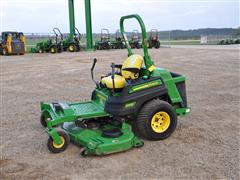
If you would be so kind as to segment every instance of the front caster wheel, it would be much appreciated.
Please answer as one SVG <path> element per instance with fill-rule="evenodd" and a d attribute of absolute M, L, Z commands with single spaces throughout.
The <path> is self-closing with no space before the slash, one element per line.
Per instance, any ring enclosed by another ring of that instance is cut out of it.
<path fill-rule="evenodd" d="M 82 152 L 81 150 L 81 155 L 84 157 L 88 156 L 89 155 L 90 155 L 87 149 L 85 148 L 83 148 Z"/>
<path fill-rule="evenodd" d="M 171 135 L 174 131 L 176 127 L 177 123 L 177 117 L 174 108 L 168 103 L 164 101 L 158 100 L 152 100 L 143 106 L 143 107 L 140 111 L 136 121 L 134 125 L 137 132 L 140 135 L 147 139 L 152 140 L 160 140 L 165 139 Z"/>
<path fill-rule="evenodd" d="M 65 151 L 68 146 L 70 142 L 70 139 L 68 134 L 63 131 L 58 131 L 57 133 L 59 134 L 61 141 L 61 143 L 59 144 L 55 143 L 52 138 L 53 137 L 49 137 L 48 141 L 47 146 L 49 150 L 50 151 L 54 153 L 59 153 Z"/>

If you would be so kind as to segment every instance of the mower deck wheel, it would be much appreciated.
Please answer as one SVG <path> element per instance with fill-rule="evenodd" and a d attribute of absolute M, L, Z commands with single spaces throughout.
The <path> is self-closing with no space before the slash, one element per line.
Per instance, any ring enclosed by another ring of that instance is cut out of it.
<path fill-rule="evenodd" d="M 137 119 L 134 124 L 135 128 L 135 129 L 139 135 L 147 139 L 152 140 L 160 140 L 165 139 L 171 135 L 174 131 L 176 127 L 177 123 L 177 116 L 173 107 L 167 102 L 160 100 L 152 100 L 143 106 L 138 115 Z"/>
<path fill-rule="evenodd" d="M 62 131 L 58 131 L 57 133 L 59 134 L 61 140 L 61 144 L 58 144 L 53 141 L 52 137 L 49 137 L 48 141 L 47 146 L 49 150 L 50 151 L 54 153 L 59 153 L 65 151 L 68 146 L 70 142 L 70 138 L 68 134 L 66 132 Z"/>
<path fill-rule="evenodd" d="M 87 149 L 85 148 L 83 148 L 82 152 L 81 150 L 81 155 L 84 157 L 88 156 L 89 155 L 90 155 Z"/>

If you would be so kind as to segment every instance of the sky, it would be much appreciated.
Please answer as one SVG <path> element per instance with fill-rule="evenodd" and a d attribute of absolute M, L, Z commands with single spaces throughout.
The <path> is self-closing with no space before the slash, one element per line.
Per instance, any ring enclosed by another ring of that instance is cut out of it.
<path fill-rule="evenodd" d="M 202 28 L 235 28 L 240 26 L 239 18 L 240 0 L 91 0 L 92 10 L 92 24 L 93 32 L 100 32 L 102 28 L 108 28 L 112 32 L 119 28 L 119 20 L 121 16 L 136 13 L 142 17 L 148 30 L 152 29 L 165 30 L 184 29 L 182 30 Z M 62 32 L 67 33 L 69 32 L 68 0 L 0 0 L 0 31 L 6 31 L 10 30 L 15 31 L 22 31 L 26 33 L 47 33 L 51 32 L 53 27 L 59 27 Z M 85 21 L 84 0 L 75 0 L 75 16 L 76 26 L 80 31 L 81 33 L 85 33 Z M 126 30 L 139 29 L 138 24 L 132 20 L 126 23 Z"/>

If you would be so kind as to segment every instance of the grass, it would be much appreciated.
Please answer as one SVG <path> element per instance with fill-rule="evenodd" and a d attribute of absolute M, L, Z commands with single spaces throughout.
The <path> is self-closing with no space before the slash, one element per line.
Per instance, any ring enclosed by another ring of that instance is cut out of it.
<path fill-rule="evenodd" d="M 161 45 L 200 45 L 200 40 L 171 40 L 169 41 L 161 41 Z"/>

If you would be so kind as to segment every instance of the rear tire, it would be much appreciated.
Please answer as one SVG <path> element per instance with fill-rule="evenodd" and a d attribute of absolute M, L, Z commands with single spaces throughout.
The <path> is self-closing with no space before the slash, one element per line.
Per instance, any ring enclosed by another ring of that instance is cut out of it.
<path fill-rule="evenodd" d="M 53 54 L 55 54 L 57 51 L 57 47 L 55 46 L 53 46 L 50 48 L 50 52 Z"/>
<path fill-rule="evenodd" d="M 49 137 L 48 141 L 47 146 L 49 150 L 50 151 L 54 153 L 59 153 L 65 151 L 68 146 L 70 142 L 70 138 L 68 134 L 66 132 L 62 131 L 58 131 L 57 133 L 58 133 L 61 139 L 62 143 L 58 145 L 59 144 L 57 144 L 53 141 L 52 137 Z"/>
<path fill-rule="evenodd" d="M 160 42 L 158 40 L 155 46 L 156 49 L 159 49 L 160 47 Z"/>
<path fill-rule="evenodd" d="M 76 50 L 76 46 L 74 44 L 70 44 L 68 49 L 70 53 L 71 52 L 75 52 Z"/>
<path fill-rule="evenodd" d="M 137 119 L 134 123 L 134 128 L 140 136 L 150 140 L 162 140 L 168 138 L 174 131 L 176 127 L 177 123 L 177 116 L 173 107 L 168 103 L 164 101 L 160 100 L 152 100 L 143 106 L 138 115 Z"/>

